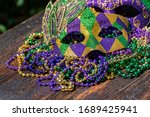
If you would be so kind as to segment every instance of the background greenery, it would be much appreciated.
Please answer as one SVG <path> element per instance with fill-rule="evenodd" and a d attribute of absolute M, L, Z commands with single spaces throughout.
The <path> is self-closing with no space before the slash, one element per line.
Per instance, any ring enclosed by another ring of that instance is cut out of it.
<path fill-rule="evenodd" d="M 0 0 L 0 33 L 2 33 L 6 31 L 14 26 L 28 18 L 41 11 L 45 9 L 46 6 L 49 1 L 49 0 Z M 56 0 L 50 0 L 53 1 L 53 2 Z"/>

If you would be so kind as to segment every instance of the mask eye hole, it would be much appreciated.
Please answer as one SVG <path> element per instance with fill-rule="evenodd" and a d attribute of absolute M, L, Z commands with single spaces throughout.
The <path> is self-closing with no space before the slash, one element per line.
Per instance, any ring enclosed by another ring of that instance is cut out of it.
<path fill-rule="evenodd" d="M 79 43 L 84 41 L 85 37 L 82 33 L 78 32 L 72 32 L 70 33 L 64 37 L 61 41 L 62 43 L 67 44 L 74 44 Z"/>
<path fill-rule="evenodd" d="M 128 5 L 124 5 L 120 6 L 114 9 L 115 13 L 121 15 L 125 17 L 134 17 L 140 14 L 140 10 L 139 12 L 135 7 Z"/>
<path fill-rule="evenodd" d="M 112 26 L 108 26 L 110 27 L 106 27 L 102 28 L 99 34 L 100 37 L 105 38 L 115 38 L 123 34 L 121 31 L 116 28 Z"/>
<path fill-rule="evenodd" d="M 104 12 L 101 8 L 97 7 L 92 7 L 96 10 L 95 11 L 99 12 L 103 12 L 104 14 Z"/>

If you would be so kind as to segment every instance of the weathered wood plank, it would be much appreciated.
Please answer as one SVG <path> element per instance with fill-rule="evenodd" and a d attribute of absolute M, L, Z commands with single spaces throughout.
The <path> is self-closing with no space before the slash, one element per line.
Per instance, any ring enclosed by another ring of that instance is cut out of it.
<path fill-rule="evenodd" d="M 71 92 L 53 92 L 49 90 L 49 87 L 41 87 L 36 84 L 36 79 L 28 78 L 22 78 L 17 72 L 13 71 L 10 70 L 5 67 L 5 63 L 7 59 L 15 54 L 19 46 L 21 46 L 24 42 L 23 38 L 22 37 L 29 34 L 37 31 L 41 31 L 41 24 L 43 13 L 44 12 L 42 12 L 25 21 L 7 32 L 1 35 L 0 36 L 0 99 L 50 99 L 54 100 L 56 99 L 61 100 L 66 99 L 70 100 L 75 99 L 81 100 L 90 99 L 96 100 L 94 99 L 102 99 L 100 100 L 107 99 L 150 99 L 150 70 L 143 73 L 140 77 L 132 79 L 125 79 L 127 80 L 120 78 L 120 77 L 110 81 L 107 81 L 98 85 L 91 87 L 88 88 L 84 87 L 77 87 L 75 91 Z"/>

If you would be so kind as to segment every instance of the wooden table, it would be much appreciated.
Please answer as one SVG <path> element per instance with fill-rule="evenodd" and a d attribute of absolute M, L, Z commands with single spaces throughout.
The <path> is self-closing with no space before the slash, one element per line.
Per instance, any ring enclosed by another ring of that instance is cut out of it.
<path fill-rule="evenodd" d="M 36 79 L 30 78 L 24 78 L 14 71 L 12 71 L 6 68 L 5 63 L 9 58 L 15 54 L 18 48 L 19 47 L 23 44 L 25 40 L 22 37 L 29 34 L 37 31 L 41 31 L 41 24 L 43 13 L 44 12 L 42 12 L 23 22 L 17 26 L 5 33 L 1 35 L 0 36 L 0 99 L 8 100 L 9 99 L 19 100 L 40 99 L 47 99 L 56 100 L 56 99 L 60 100 L 65 99 L 69 100 L 76 99 L 84 100 L 89 99 L 96 100 L 94 99 L 103 100 L 111 100 L 115 99 L 128 100 L 134 99 L 132 100 L 141 99 L 150 99 L 150 70 L 143 73 L 140 77 L 132 79 L 123 79 L 120 77 L 113 79 L 115 80 L 107 81 L 105 82 L 95 86 L 87 88 L 83 87 L 77 87 L 75 91 L 73 92 L 54 92 L 49 90 L 49 87 L 40 87 L 40 86 L 36 84 Z"/>

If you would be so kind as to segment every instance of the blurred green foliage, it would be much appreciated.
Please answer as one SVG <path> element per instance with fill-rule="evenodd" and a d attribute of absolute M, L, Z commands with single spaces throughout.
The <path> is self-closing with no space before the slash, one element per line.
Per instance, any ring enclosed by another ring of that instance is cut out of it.
<path fill-rule="evenodd" d="M 46 6 L 49 1 L 49 0 L 0 0 L 0 33 L 2 33 L 6 31 L 14 26 L 28 18 L 41 11 L 45 9 Z M 53 2 L 56 0 L 50 0 L 53 1 Z"/>

